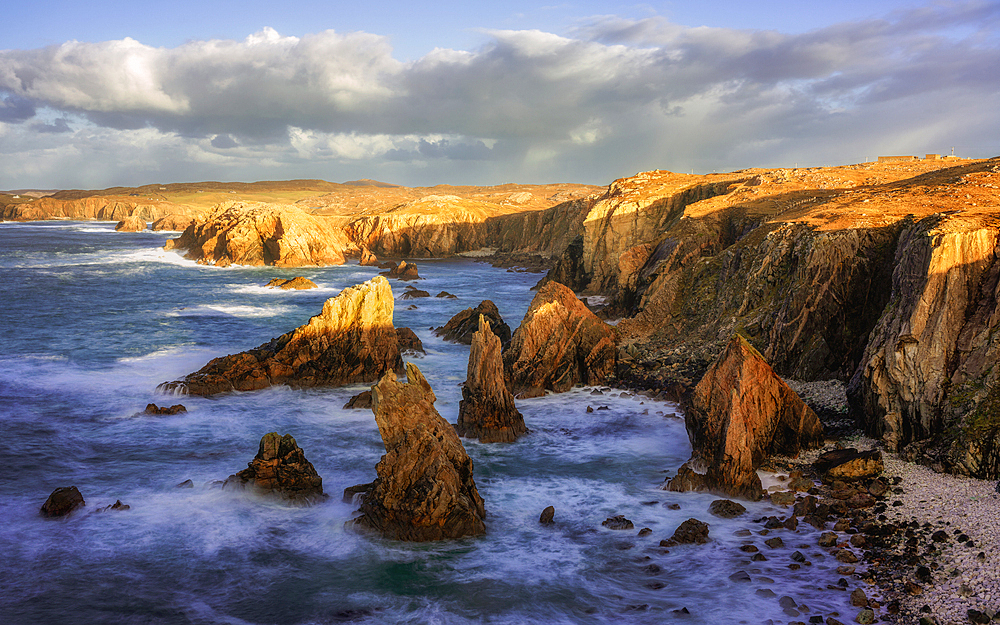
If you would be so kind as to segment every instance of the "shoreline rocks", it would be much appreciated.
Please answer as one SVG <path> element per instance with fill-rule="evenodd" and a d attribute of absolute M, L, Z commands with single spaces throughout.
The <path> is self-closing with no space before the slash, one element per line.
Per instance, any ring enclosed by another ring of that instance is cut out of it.
<path fill-rule="evenodd" d="M 444 325 L 434 329 L 434 334 L 448 341 L 471 345 L 473 336 L 479 330 L 479 319 L 482 315 L 489 323 L 492 331 L 500 340 L 502 346 L 506 346 L 510 342 L 511 336 L 510 327 L 504 322 L 496 305 L 490 300 L 484 300 L 474 308 L 468 308 L 456 314 Z"/>
<path fill-rule="evenodd" d="M 274 431 L 263 436 L 260 442 L 258 452 L 247 468 L 226 479 L 222 488 L 251 488 L 267 494 L 274 494 L 284 498 L 299 501 L 309 501 L 324 498 L 322 480 L 311 463 L 306 458 L 304 452 L 290 434 L 280 435 Z"/>
<path fill-rule="evenodd" d="M 274 278 L 265 285 L 266 288 L 279 288 L 283 290 L 304 290 L 318 288 L 316 284 L 310 280 L 304 277 L 299 276 L 290 279 Z"/>
<path fill-rule="evenodd" d="M 48 497 L 40 509 L 40 514 L 45 517 L 51 518 L 65 516 L 86 505 L 83 496 L 75 486 L 56 488 Z"/>
<path fill-rule="evenodd" d="M 515 442 L 519 436 L 528 432 L 521 414 L 516 408 L 513 396 L 505 386 L 503 360 L 501 354 L 501 341 L 491 330 L 489 322 L 484 315 L 479 315 L 479 330 L 473 334 L 467 371 L 467 378 L 463 387 L 456 429 L 459 436 L 479 439 L 482 443 L 505 442 Z"/>
<path fill-rule="evenodd" d="M 133 215 L 124 218 L 116 224 L 115 231 L 124 232 L 139 232 L 147 230 L 147 222 L 138 216 Z"/>

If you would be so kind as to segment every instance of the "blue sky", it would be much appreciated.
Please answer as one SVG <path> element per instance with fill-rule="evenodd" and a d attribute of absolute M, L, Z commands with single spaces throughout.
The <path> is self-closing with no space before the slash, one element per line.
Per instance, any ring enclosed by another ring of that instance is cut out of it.
<path fill-rule="evenodd" d="M 599 1 L 505 4 L 386 2 L 40 2 L 5 7 L 0 30 L 0 188 L 88 188 L 172 181 L 316 178 L 339 181 L 365 177 L 412 185 L 569 181 L 601 184 L 648 169 L 706 172 L 761 166 L 843 164 L 890 153 L 948 152 L 983 158 L 1000 154 L 1000 47 L 1000 2 L 983 0 L 944 2 L 664 2 L 621 4 Z"/>

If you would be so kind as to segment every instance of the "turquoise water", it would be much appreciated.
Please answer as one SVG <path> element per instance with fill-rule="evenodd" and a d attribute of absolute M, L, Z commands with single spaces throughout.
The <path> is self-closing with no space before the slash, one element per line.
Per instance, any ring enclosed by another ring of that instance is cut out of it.
<path fill-rule="evenodd" d="M 705 512 L 714 496 L 660 492 L 665 470 L 677 468 L 691 452 L 675 405 L 615 391 L 593 396 L 589 388 L 517 403 L 533 433 L 510 445 L 465 441 L 487 509 L 487 537 L 424 545 L 393 542 L 344 530 L 355 508 L 339 499 L 344 487 L 372 480 L 383 449 L 371 411 L 341 408 L 362 386 L 317 390 L 274 389 L 206 398 L 157 396 L 155 386 L 196 370 L 213 357 L 252 348 L 303 323 L 343 288 L 367 280 L 379 270 L 356 266 L 289 269 L 199 266 L 161 248 L 169 233 L 115 233 L 111 222 L 0 223 L 0 417 L 4 451 L 0 498 L 0 623 L 663 623 L 753 623 L 807 620 L 810 614 L 851 614 L 845 593 L 827 590 L 837 563 L 818 549 L 808 527 L 784 536 L 789 551 L 800 547 L 815 564 L 806 571 L 789 571 L 786 551 L 768 552 L 769 562 L 750 562 L 734 530 L 761 527 L 750 520 L 780 510 L 756 503 L 742 520 L 718 520 Z M 460 310 L 491 298 L 514 329 L 530 303 L 537 274 L 512 273 L 468 260 L 418 261 L 424 291 L 448 290 L 459 299 L 396 300 L 395 324 L 414 328 L 429 353 L 414 360 L 433 386 L 441 416 L 455 422 L 469 347 L 442 342 L 429 332 Z M 322 477 L 330 500 L 305 509 L 220 489 L 211 484 L 247 466 L 263 433 L 292 433 Z M 55 487 L 77 485 L 87 501 L 87 507 L 64 519 L 42 519 L 37 510 Z M 713 539 L 708 545 L 660 549 L 657 544 L 689 516 L 709 521 Z M 262 288 L 272 277 L 308 276 L 320 289 L 289 292 Z M 810 607 L 795 619 L 757 591 L 768 587 Z M 180 401 L 190 412 L 175 416 L 136 415 L 149 403 L 170 404 Z M 633 531 L 610 531 L 600 521 L 621 513 L 636 523 Z M 536 519 L 547 505 L 556 506 L 556 525 L 542 528 Z M 124 512 L 94 512 L 118 499 L 132 507 Z M 751 572 L 751 584 L 728 579 L 737 569 Z M 404 283 L 392 281 L 394 294 L 402 295 Z M 647 538 L 635 535 L 644 526 L 654 530 Z M 190 478 L 195 488 L 175 487 Z"/>

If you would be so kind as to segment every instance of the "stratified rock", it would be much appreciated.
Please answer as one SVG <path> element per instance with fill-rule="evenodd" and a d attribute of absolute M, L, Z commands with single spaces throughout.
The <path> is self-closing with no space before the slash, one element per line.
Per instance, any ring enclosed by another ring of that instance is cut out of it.
<path fill-rule="evenodd" d="M 565 392 L 577 384 L 598 385 L 607 383 L 614 373 L 616 354 L 616 335 L 614 329 L 596 317 L 575 295 L 570 289 L 557 282 L 549 282 L 540 288 L 504 354 L 504 361 L 509 390 L 517 397 L 534 397 L 542 395 L 547 390 Z"/>
<path fill-rule="evenodd" d="M 554 506 L 549 505 L 545 508 L 540 515 L 539 519 L 539 523 L 543 525 L 548 525 L 554 523 L 554 513 L 555 511 Z"/>
<path fill-rule="evenodd" d="M 367 247 L 363 247 L 361 251 L 361 255 L 359 261 L 359 265 L 364 266 L 379 266 L 379 260 Z"/>
<path fill-rule="evenodd" d="M 189 216 L 177 214 L 169 214 L 153 221 L 151 225 L 150 229 L 154 231 L 177 231 L 182 232 L 195 223 L 195 220 Z"/>
<path fill-rule="evenodd" d="M 466 381 L 462 389 L 463 398 L 460 402 L 456 431 L 461 437 L 478 438 L 482 443 L 503 442 L 514 442 L 518 436 L 528 432 L 521 414 L 516 408 L 512 394 L 506 389 L 500 339 L 491 331 L 489 322 L 484 315 L 479 315 L 479 331 L 474 333 L 471 345 Z"/>
<path fill-rule="evenodd" d="M 266 286 L 268 288 L 279 288 L 285 290 L 303 290 L 317 288 L 316 284 L 307 278 L 299 276 L 290 279 L 276 278 L 272 279 Z"/>
<path fill-rule="evenodd" d="M 345 262 L 344 252 L 355 249 L 344 231 L 328 218 L 309 214 L 294 206 L 247 202 L 220 204 L 204 221 L 189 226 L 179 238 L 167 241 L 163 249 L 186 249 L 185 257 L 206 264 L 225 266 L 230 264 L 253 265 L 295 266 L 312 265 L 339 265 Z"/>
<path fill-rule="evenodd" d="M 190 374 L 182 380 L 160 384 L 161 391 L 208 395 L 235 390 L 248 391 L 284 384 L 294 387 L 337 386 L 345 384 L 371 382 L 386 372 L 403 370 L 396 331 L 393 325 L 393 297 L 386 278 L 376 277 L 360 285 L 344 289 L 339 295 L 326 301 L 320 314 L 311 318 L 308 323 L 252 350 L 214 359 L 197 372 Z"/>
<path fill-rule="evenodd" d="M 228 478 L 224 484 L 224 488 L 240 488 L 249 487 L 295 500 L 309 500 L 323 497 L 322 480 L 311 463 L 307 460 L 303 451 L 290 434 L 280 435 L 273 431 L 262 437 L 257 454 L 244 470 Z"/>
<path fill-rule="evenodd" d="M 147 229 L 147 223 L 141 217 L 133 215 L 126 217 L 117 223 L 115 227 L 115 231 L 130 232 L 140 232 Z"/>
<path fill-rule="evenodd" d="M 758 352 L 742 336 L 734 335 L 726 349 L 712 365 L 694 390 L 685 421 L 692 448 L 692 458 L 678 470 L 678 476 L 669 482 L 668 490 L 706 490 L 758 501 L 764 495 L 755 469 L 772 453 L 795 457 L 802 450 L 817 446 L 823 442 L 823 428 L 814 412 L 776 375 Z"/>
<path fill-rule="evenodd" d="M 85 502 L 83 497 L 76 486 L 56 488 L 49 496 L 40 509 L 42 515 L 48 517 L 57 517 L 64 516 L 68 514 L 79 507 L 85 506 Z"/>
<path fill-rule="evenodd" d="M 404 352 L 425 354 L 426 352 L 420 339 L 412 329 L 407 327 L 402 327 L 396 329 L 398 343 L 400 352 Z"/>
<path fill-rule="evenodd" d="M 885 471 L 881 453 L 878 449 L 862 452 L 854 448 L 846 448 L 828 451 L 818 456 L 813 465 L 817 472 L 827 480 L 834 480 L 853 481 L 875 477 Z"/>
<path fill-rule="evenodd" d="M 405 281 L 421 279 L 418 274 L 418 270 L 416 265 L 403 260 L 386 272 L 380 272 L 380 275 Z"/>
<path fill-rule="evenodd" d="M 671 538 L 660 542 L 660 546 L 668 547 L 680 544 L 704 544 L 708 542 L 709 538 L 709 525 L 699 520 L 693 518 L 689 518 L 678 526 Z"/>
<path fill-rule="evenodd" d="M 186 407 L 181 404 L 177 404 L 167 407 L 160 407 L 153 403 L 149 403 L 141 414 L 160 415 L 176 415 L 187 411 Z"/>
<path fill-rule="evenodd" d="M 511 339 L 511 332 L 509 326 L 504 322 L 496 305 L 491 300 L 484 300 L 475 308 L 468 308 L 456 314 L 443 326 L 434 329 L 434 334 L 441 337 L 445 340 L 471 345 L 473 334 L 479 330 L 479 316 L 485 316 L 489 322 L 493 333 L 499 337 L 502 345 L 509 343 Z"/>
<path fill-rule="evenodd" d="M 368 390 L 351 397 L 349 401 L 342 407 L 345 409 L 370 409 L 372 405 L 372 392 Z"/>
<path fill-rule="evenodd" d="M 433 406 L 436 397 L 416 365 L 406 363 L 407 383 L 399 383 L 392 373 L 387 373 L 373 389 L 373 411 L 387 452 L 376 467 L 378 476 L 364 497 L 360 508 L 361 516 L 352 522 L 356 525 L 374 530 L 391 539 L 413 541 L 452 539 L 485 534 L 485 507 L 473 480 L 473 464 L 452 426 L 439 415 Z"/>

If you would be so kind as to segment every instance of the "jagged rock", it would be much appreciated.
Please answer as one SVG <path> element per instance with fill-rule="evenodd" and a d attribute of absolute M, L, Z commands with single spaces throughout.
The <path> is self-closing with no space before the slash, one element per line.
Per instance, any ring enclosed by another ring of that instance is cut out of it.
<path fill-rule="evenodd" d="M 372 405 L 372 392 L 368 390 L 351 397 L 349 401 L 342 407 L 345 409 L 370 409 Z"/>
<path fill-rule="evenodd" d="M 226 266 L 230 264 L 253 265 L 270 265 L 287 267 L 309 265 L 339 265 L 345 262 L 344 252 L 356 249 L 343 230 L 328 218 L 312 215 L 294 206 L 247 202 L 222 203 L 202 222 L 198 222 L 188 227 L 179 238 L 167 241 L 163 249 L 186 249 L 185 257 L 202 263 Z"/>
<path fill-rule="evenodd" d="M 373 389 L 373 412 L 387 452 L 376 466 L 378 476 L 363 498 L 360 508 L 361 516 L 351 521 L 354 525 L 374 530 L 391 539 L 411 541 L 429 541 L 485 534 L 485 507 L 473 480 L 473 465 L 453 427 L 438 414 L 433 405 L 436 398 L 428 383 L 415 365 L 406 363 L 406 383 L 399 383 L 393 373 L 386 374 Z"/>
<path fill-rule="evenodd" d="M 361 251 L 361 255 L 359 261 L 359 265 L 364 266 L 380 266 L 379 261 L 375 254 L 370 251 L 367 247 L 363 247 Z"/>
<path fill-rule="evenodd" d="M 699 520 L 693 518 L 689 518 L 680 524 L 670 539 L 664 540 L 660 542 L 660 546 L 668 547 L 680 544 L 704 544 L 708 542 L 709 538 L 709 525 Z"/>
<path fill-rule="evenodd" d="M 727 346 L 696 387 L 687 410 L 685 422 L 693 450 L 692 457 L 668 484 L 668 490 L 705 490 L 758 500 L 764 495 L 755 469 L 772 453 L 796 457 L 801 450 L 817 446 L 823 442 L 823 428 L 815 413 L 777 376 L 759 353 L 742 336 L 734 335 Z"/>
<path fill-rule="evenodd" d="M 115 503 L 104 507 L 99 507 L 95 509 L 96 512 L 117 511 L 122 511 L 129 510 L 131 506 L 124 504 L 119 500 L 117 499 Z"/>
<path fill-rule="evenodd" d="M 386 272 L 380 272 L 380 275 L 405 281 L 421 279 L 421 278 L 418 274 L 418 270 L 416 265 L 403 260 Z"/>
<path fill-rule="evenodd" d="M 445 291 L 441 291 L 435 296 L 436 298 L 457 299 L 457 296 L 454 295 Z"/>
<path fill-rule="evenodd" d="M 504 354 L 504 361 L 509 390 L 517 397 L 534 397 L 542 395 L 547 390 L 565 392 L 577 384 L 598 385 L 607 383 L 614 373 L 616 354 L 616 334 L 613 328 L 600 320 L 565 286 L 556 282 L 549 282 L 539 289 Z"/>
<path fill-rule="evenodd" d="M 372 483 L 366 483 L 348 487 L 344 489 L 342 500 L 346 503 L 355 503 L 355 499 L 360 495 L 362 496 L 372 488 Z"/>
<path fill-rule="evenodd" d="M 169 407 L 160 407 L 153 403 L 149 403 L 141 414 L 158 415 L 176 415 L 187 411 L 186 407 L 180 404 L 176 404 Z"/>
<path fill-rule="evenodd" d="M 511 332 L 509 327 L 502 318 L 496 305 L 490 300 L 484 300 L 475 308 L 468 308 L 454 315 L 445 325 L 434 329 L 434 334 L 441 337 L 445 340 L 471 345 L 473 334 L 479 330 L 479 316 L 485 316 L 489 322 L 493 333 L 499 337 L 502 345 L 507 345 L 511 338 Z"/>
<path fill-rule="evenodd" d="M 265 286 L 268 288 L 279 288 L 285 290 L 303 290 L 317 288 L 316 284 L 307 278 L 299 276 L 290 279 L 274 278 Z"/>
<path fill-rule="evenodd" d="M 385 278 L 376 277 L 360 285 L 344 289 L 339 295 L 326 301 L 320 314 L 311 318 L 308 323 L 252 350 L 214 359 L 201 369 L 178 381 L 161 384 L 158 389 L 163 391 L 207 395 L 236 390 L 245 391 L 262 389 L 274 385 L 286 384 L 295 387 L 332 386 L 355 383 L 372 382 L 387 371 L 400 371 L 402 367 L 396 330 L 393 326 L 393 300 L 391 290 Z"/>
<path fill-rule="evenodd" d="M 539 523 L 543 525 L 548 525 L 554 523 L 554 513 L 555 511 L 554 506 L 549 505 L 542 512 L 539 519 Z"/>
<path fill-rule="evenodd" d="M 140 232 L 147 229 L 147 222 L 140 217 L 135 215 L 126 217 L 117 223 L 115 227 L 115 231 L 130 232 Z"/>
<path fill-rule="evenodd" d="M 396 329 L 398 343 L 400 352 L 420 353 L 422 354 L 426 353 L 421 341 L 414 331 L 410 328 L 404 327 Z"/>
<path fill-rule="evenodd" d="M 410 299 L 430 297 L 430 293 L 428 291 L 417 289 L 414 287 L 408 285 L 406 289 L 402 295 L 401 295 L 400 299 Z"/>
<path fill-rule="evenodd" d="M 228 478 L 224 484 L 224 488 L 240 488 L 249 487 L 295 500 L 309 500 L 323 497 L 322 480 L 311 463 L 307 460 L 303 451 L 290 434 L 280 435 L 272 431 L 262 437 L 257 454 L 244 470 Z"/>
<path fill-rule="evenodd" d="M 521 414 L 516 408 L 513 396 L 506 390 L 500 339 L 491 331 L 489 322 L 484 315 L 479 315 L 479 329 L 474 335 L 472 340 L 466 380 L 462 392 L 456 429 L 460 437 L 479 438 L 482 443 L 501 442 L 514 442 L 518 436 L 528 432 Z"/>
<path fill-rule="evenodd" d="M 49 496 L 39 511 L 43 516 L 50 517 L 58 517 L 67 515 L 76 509 L 85 506 L 85 502 L 83 497 L 76 486 L 56 488 Z"/>
<path fill-rule="evenodd" d="M 602 526 L 606 527 L 612 530 L 627 530 L 634 529 L 634 525 L 632 521 L 628 519 L 623 515 L 617 515 L 609 518 L 602 522 Z"/>
<path fill-rule="evenodd" d="M 734 518 L 742 515 L 746 513 L 746 508 L 737 502 L 725 499 L 714 500 L 709 506 L 708 512 L 713 515 L 722 518 Z"/>
<path fill-rule="evenodd" d="M 153 221 L 151 225 L 150 229 L 154 231 L 177 231 L 182 232 L 195 223 L 195 220 L 189 216 L 177 214 L 168 214 Z"/>
<path fill-rule="evenodd" d="M 824 453 L 817 457 L 813 464 L 814 469 L 827 481 L 840 480 L 853 481 L 875 477 L 885 471 L 881 453 L 878 449 L 862 452 L 854 448 L 832 450 Z"/>

